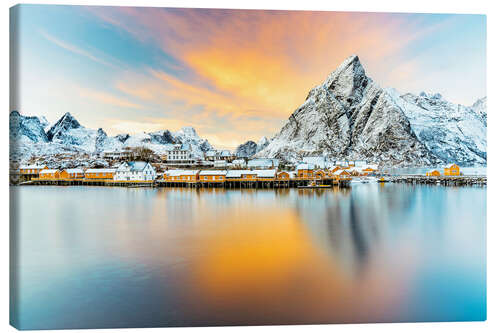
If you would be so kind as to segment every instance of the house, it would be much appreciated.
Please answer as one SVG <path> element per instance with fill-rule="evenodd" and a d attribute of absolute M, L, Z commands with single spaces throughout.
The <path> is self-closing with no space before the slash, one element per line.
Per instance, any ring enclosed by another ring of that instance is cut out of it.
<path fill-rule="evenodd" d="M 376 165 L 367 165 L 362 169 L 363 173 L 370 174 L 377 172 L 378 168 L 378 166 Z"/>
<path fill-rule="evenodd" d="M 193 164 L 196 160 L 192 157 L 191 150 L 191 146 L 188 144 L 169 144 L 165 146 L 165 153 L 161 155 L 161 159 L 168 164 Z"/>
<path fill-rule="evenodd" d="M 303 157 L 302 162 L 304 164 L 308 164 L 312 165 L 317 169 L 323 169 L 327 167 L 328 160 L 327 159 L 325 156 L 310 156 L 306 157 Z"/>
<path fill-rule="evenodd" d="M 71 179 L 77 179 L 84 178 L 85 174 L 83 170 L 79 168 L 73 168 L 71 169 L 65 169 L 64 171 L 68 174 L 68 178 Z"/>
<path fill-rule="evenodd" d="M 274 181 L 277 173 L 276 169 L 270 169 L 266 170 L 257 170 L 256 172 L 257 180 L 260 181 Z"/>
<path fill-rule="evenodd" d="M 199 178 L 200 182 L 213 182 L 211 183 L 218 182 L 224 182 L 226 178 L 227 171 L 225 170 L 201 170 L 199 174 Z"/>
<path fill-rule="evenodd" d="M 124 162 L 117 168 L 113 179 L 116 181 L 151 181 L 155 180 L 156 176 L 156 171 L 152 165 L 148 162 L 140 161 L 134 161 L 130 162 Z"/>
<path fill-rule="evenodd" d="M 230 151 L 228 150 L 224 150 L 220 152 L 220 159 L 230 162 L 234 157 Z"/>
<path fill-rule="evenodd" d="M 255 159 L 249 160 L 247 164 L 248 168 L 253 169 L 270 169 L 274 167 L 277 161 L 276 161 L 272 159 L 267 159 L 262 158 L 258 159 Z"/>
<path fill-rule="evenodd" d="M 209 161 L 215 161 L 217 157 L 217 152 L 214 150 L 210 150 L 205 153 L 205 159 Z"/>
<path fill-rule="evenodd" d="M 246 161 L 243 159 L 236 159 L 232 161 L 232 165 L 235 167 L 246 167 Z"/>
<path fill-rule="evenodd" d="M 335 166 L 329 169 L 329 174 L 331 175 L 336 171 L 342 168 L 338 165 L 335 165 Z"/>
<path fill-rule="evenodd" d="M 39 178 L 42 179 L 48 180 L 53 179 L 59 179 L 60 177 L 60 171 L 56 169 L 44 169 L 39 172 Z"/>
<path fill-rule="evenodd" d="M 167 170 L 163 175 L 163 179 L 168 182 L 185 182 L 190 183 L 197 182 L 199 179 L 199 174 L 200 170 L 187 170 L 178 169 L 174 170 Z"/>
<path fill-rule="evenodd" d="M 281 171 L 277 173 L 276 178 L 277 180 L 282 181 L 287 181 L 291 179 L 291 173 L 286 171 Z"/>
<path fill-rule="evenodd" d="M 257 179 L 257 171 L 249 170 L 228 170 L 226 176 L 226 181 L 256 181 Z"/>
<path fill-rule="evenodd" d="M 426 172 L 426 176 L 431 177 L 429 176 L 435 177 L 439 177 L 441 175 L 439 171 L 437 170 L 431 170 L 433 171 Z"/>
<path fill-rule="evenodd" d="M 307 163 L 302 163 L 297 166 L 297 174 L 298 178 L 308 179 L 314 177 L 314 165 L 306 164 Z"/>
<path fill-rule="evenodd" d="M 85 179 L 89 179 L 93 180 L 104 179 L 113 180 L 116 172 L 116 169 L 106 169 L 102 168 L 104 169 L 86 169 L 84 175 Z"/>
<path fill-rule="evenodd" d="M 343 169 L 339 169 L 333 173 L 334 178 L 339 179 L 347 179 L 351 177 L 351 174 L 345 170 Z"/>
<path fill-rule="evenodd" d="M 38 175 L 39 174 L 41 170 L 47 169 L 49 168 L 45 165 L 24 165 L 20 166 L 20 174 L 34 175 Z"/>
<path fill-rule="evenodd" d="M 228 166 L 228 162 L 226 160 L 222 159 L 220 160 L 216 160 L 213 162 L 214 166 L 214 168 L 226 168 Z"/>
<path fill-rule="evenodd" d="M 454 164 L 448 164 L 444 169 L 444 175 L 447 176 L 459 176 L 460 174 L 460 169 L 458 165 Z"/>
<path fill-rule="evenodd" d="M 326 177 L 326 175 L 325 171 L 321 170 L 318 170 L 314 172 L 314 178 L 318 179 L 322 179 Z"/>

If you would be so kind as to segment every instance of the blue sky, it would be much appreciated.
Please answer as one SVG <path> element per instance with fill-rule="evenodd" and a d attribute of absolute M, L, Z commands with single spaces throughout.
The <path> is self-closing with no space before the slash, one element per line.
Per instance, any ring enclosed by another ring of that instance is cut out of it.
<path fill-rule="evenodd" d="M 272 136 L 303 101 L 312 87 L 320 83 L 349 55 L 358 54 L 368 75 L 381 85 L 393 87 L 402 92 L 438 92 L 450 101 L 467 105 L 486 95 L 486 17 L 481 15 L 392 14 L 361 13 L 221 10 L 36 5 L 23 5 L 13 8 L 11 24 L 18 28 L 19 53 L 18 96 L 10 107 L 28 115 L 44 115 L 51 121 L 55 121 L 66 112 L 70 112 L 85 126 L 95 128 L 101 127 L 109 134 L 167 129 L 177 130 L 184 126 L 194 126 L 200 134 L 218 147 L 233 147 L 248 139 L 258 140 L 263 135 Z"/>

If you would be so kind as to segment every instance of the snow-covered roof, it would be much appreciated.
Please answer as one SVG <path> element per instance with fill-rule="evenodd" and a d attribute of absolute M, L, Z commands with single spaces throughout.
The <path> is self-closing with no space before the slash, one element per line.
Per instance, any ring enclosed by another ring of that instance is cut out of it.
<path fill-rule="evenodd" d="M 42 169 L 46 167 L 45 165 L 22 165 L 21 164 L 20 169 Z"/>
<path fill-rule="evenodd" d="M 272 159 L 251 159 L 253 160 L 249 160 L 247 164 L 249 168 L 250 167 L 271 167 L 275 164 L 274 163 Z"/>
<path fill-rule="evenodd" d="M 448 164 L 444 167 L 446 168 L 450 168 L 455 165 L 458 166 L 458 165 L 454 163 L 449 163 L 451 164 Z"/>
<path fill-rule="evenodd" d="M 82 169 L 78 168 L 73 168 L 69 169 L 65 169 L 66 172 L 69 173 L 83 173 L 84 171 Z"/>
<path fill-rule="evenodd" d="M 208 157 L 214 157 L 216 155 L 216 151 L 212 150 L 208 151 L 204 154 Z"/>
<path fill-rule="evenodd" d="M 314 165 L 305 163 L 302 163 L 297 166 L 297 170 L 314 170 Z"/>
<path fill-rule="evenodd" d="M 343 173 L 344 172 L 348 173 L 347 171 L 343 169 L 340 169 L 336 171 L 332 174 L 337 175 L 339 175 Z"/>
<path fill-rule="evenodd" d="M 131 171 L 138 172 L 142 171 L 149 165 L 151 165 L 147 162 L 141 161 L 128 161 L 130 162 L 125 162 L 119 166 L 118 171 L 125 169 Z"/>
<path fill-rule="evenodd" d="M 56 169 L 45 169 L 41 171 L 40 170 L 40 174 L 50 174 L 58 172 L 58 170 Z"/>
<path fill-rule="evenodd" d="M 268 170 L 256 170 L 257 176 L 257 178 L 274 178 L 276 174 L 276 169 L 270 169 Z"/>
<path fill-rule="evenodd" d="M 244 164 L 246 163 L 244 159 L 236 159 L 231 163 L 236 164 Z"/>
<path fill-rule="evenodd" d="M 204 170 L 200 171 L 200 176 L 203 175 L 226 175 L 227 173 L 227 171 L 225 170 Z"/>
<path fill-rule="evenodd" d="M 85 174 L 96 173 L 115 173 L 116 171 L 116 169 L 110 168 L 101 168 L 99 169 L 87 169 L 85 172 Z"/>
<path fill-rule="evenodd" d="M 369 164 L 369 165 L 364 166 L 363 169 L 367 169 L 369 168 L 374 170 L 378 170 L 378 165 L 373 164 Z"/>
<path fill-rule="evenodd" d="M 163 173 L 167 176 L 192 176 L 196 175 L 201 171 L 199 170 L 189 170 L 179 169 L 176 169 L 172 170 L 168 170 Z"/>
<path fill-rule="evenodd" d="M 247 170 L 228 170 L 226 176 L 226 178 L 241 178 L 243 174 L 244 175 L 252 174 L 253 175 L 257 174 L 257 171 Z"/>
<path fill-rule="evenodd" d="M 229 157 L 231 156 L 231 152 L 229 150 L 225 150 L 221 152 L 221 156 L 224 157 Z"/>

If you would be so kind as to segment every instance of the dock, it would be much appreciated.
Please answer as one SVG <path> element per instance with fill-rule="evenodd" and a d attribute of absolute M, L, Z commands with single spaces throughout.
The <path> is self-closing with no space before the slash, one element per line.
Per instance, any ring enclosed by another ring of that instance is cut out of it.
<path fill-rule="evenodd" d="M 487 176 L 469 176 L 465 175 L 457 176 L 434 176 L 412 175 L 400 175 L 398 176 L 390 176 L 385 178 L 390 182 L 396 183 L 415 184 L 439 185 L 446 186 L 471 186 L 478 185 L 483 186 L 487 185 Z"/>

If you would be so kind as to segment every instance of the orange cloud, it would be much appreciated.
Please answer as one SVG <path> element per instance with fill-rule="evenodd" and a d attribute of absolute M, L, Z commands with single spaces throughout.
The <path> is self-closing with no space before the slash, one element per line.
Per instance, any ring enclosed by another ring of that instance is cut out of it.
<path fill-rule="evenodd" d="M 435 26 L 420 30 L 408 25 L 408 15 L 333 12 L 267 11 L 176 9 L 117 7 L 89 7 L 90 11 L 107 23 L 124 30 L 142 42 L 153 44 L 178 61 L 185 70 L 193 75 L 182 78 L 158 69 L 132 74 L 133 80 L 120 79 L 116 86 L 119 90 L 136 98 L 157 104 L 165 109 L 169 109 L 169 116 L 174 116 L 187 122 L 201 124 L 200 131 L 220 142 L 224 140 L 240 142 L 249 138 L 256 140 L 262 135 L 270 135 L 279 131 L 279 126 L 304 100 L 309 90 L 321 82 L 349 55 L 357 52 L 364 64 L 369 64 L 368 73 L 373 72 L 380 76 L 386 75 L 388 70 L 386 59 L 423 35 L 432 32 Z M 225 130 L 224 125 L 229 125 L 232 133 Z"/>

